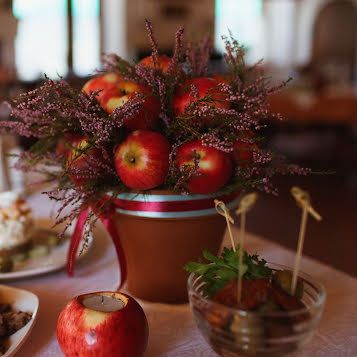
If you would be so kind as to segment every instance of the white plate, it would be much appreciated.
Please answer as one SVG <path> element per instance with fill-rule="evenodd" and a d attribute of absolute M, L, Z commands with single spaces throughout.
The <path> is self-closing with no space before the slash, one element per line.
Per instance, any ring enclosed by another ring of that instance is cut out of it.
<path fill-rule="evenodd" d="M 3 285 L 0 285 L 0 303 L 10 303 L 13 310 L 17 311 L 20 310 L 26 312 L 32 313 L 32 319 L 22 328 L 8 338 L 7 344 L 8 348 L 3 357 L 10 357 L 14 355 L 25 341 L 29 335 L 38 315 L 39 300 L 36 295 L 28 291 L 24 290 Z"/>
<path fill-rule="evenodd" d="M 0 281 L 24 278 L 43 274 L 59 270 L 65 267 L 67 258 L 67 254 L 69 246 L 69 237 L 65 242 L 58 246 L 51 247 L 51 252 L 47 255 L 43 257 L 37 258 L 29 258 L 22 262 L 14 264 L 14 269 L 10 272 L 4 273 L 0 273 Z M 84 242 L 82 239 L 78 252 L 78 260 L 84 257 L 88 252 L 93 241 L 93 237 L 89 235 L 88 243 L 88 247 L 81 252 Z"/>

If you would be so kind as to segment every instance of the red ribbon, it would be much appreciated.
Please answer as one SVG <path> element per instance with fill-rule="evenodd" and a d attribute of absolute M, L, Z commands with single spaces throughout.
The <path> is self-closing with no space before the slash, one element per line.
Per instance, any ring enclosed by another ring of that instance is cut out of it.
<path fill-rule="evenodd" d="M 158 201 L 154 202 L 127 200 L 116 198 L 112 203 L 111 207 L 105 213 L 101 213 L 96 207 L 100 207 L 107 200 L 111 197 L 107 197 L 96 205 L 91 207 L 94 212 L 98 211 L 98 216 L 113 240 L 119 264 L 121 275 L 119 290 L 126 281 L 127 273 L 126 260 L 113 218 L 116 208 L 120 208 L 125 210 L 136 211 L 167 212 L 192 211 L 212 208 L 215 206 L 213 197 L 198 199 L 178 201 Z M 85 222 L 89 212 L 89 208 L 85 208 L 80 214 L 76 223 L 74 231 L 71 238 L 67 259 L 67 264 L 66 268 L 68 275 L 73 276 L 80 241 L 82 238 Z M 237 193 L 223 196 L 217 198 L 227 203 L 233 201 Z"/>
<path fill-rule="evenodd" d="M 75 228 L 73 233 L 71 237 L 69 249 L 68 251 L 67 262 L 66 270 L 68 275 L 72 276 L 74 275 L 74 271 L 76 259 L 80 241 L 81 241 L 83 235 L 84 225 L 88 215 L 89 208 L 87 208 L 81 212 L 77 220 Z"/>
<path fill-rule="evenodd" d="M 115 212 L 115 208 L 113 205 L 108 211 L 103 214 L 100 214 L 99 217 L 101 221 L 110 235 L 113 241 L 116 251 L 117 257 L 119 264 L 121 275 L 120 283 L 118 289 L 122 287 L 126 279 L 127 272 L 125 255 L 113 220 L 113 216 Z M 68 251 L 66 270 L 69 276 L 74 276 L 75 264 L 76 260 L 80 241 L 82 238 L 84 227 L 85 222 L 87 218 L 89 212 L 89 208 L 87 208 L 81 212 L 76 223 L 74 231 L 71 237 L 69 250 Z"/>
<path fill-rule="evenodd" d="M 126 257 L 125 259 L 124 251 L 121 244 L 119 235 L 118 234 L 113 220 L 112 217 L 114 214 L 114 209 L 115 208 L 111 209 L 110 215 L 106 215 L 106 217 L 100 216 L 100 219 L 110 235 L 113 241 L 115 247 L 120 270 L 121 277 L 120 282 L 118 289 L 120 289 L 124 284 L 126 280 L 127 274 Z"/>
<path fill-rule="evenodd" d="M 178 212 L 189 211 L 202 210 L 216 207 L 215 206 L 214 199 L 211 197 L 207 198 L 177 201 L 158 201 L 154 202 L 146 201 L 140 201 L 128 200 L 117 198 L 114 201 L 114 205 L 119 208 L 130 211 L 153 212 Z M 232 194 L 223 196 L 216 198 L 225 202 L 226 203 L 231 202 L 237 195 L 236 191 Z"/>

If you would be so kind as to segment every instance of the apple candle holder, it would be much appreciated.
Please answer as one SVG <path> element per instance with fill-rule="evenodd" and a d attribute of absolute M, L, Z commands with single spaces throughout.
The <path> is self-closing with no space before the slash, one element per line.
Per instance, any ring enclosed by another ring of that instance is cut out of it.
<path fill-rule="evenodd" d="M 221 245 L 226 226 L 225 219 L 216 212 L 214 201 L 215 195 L 196 195 L 186 196 L 174 194 L 168 191 L 151 190 L 151 194 L 122 193 L 114 202 L 116 209 L 114 220 L 126 260 L 127 276 L 127 288 L 131 294 L 139 298 L 155 302 L 176 303 L 185 303 L 188 299 L 186 286 L 188 275 L 183 268 L 187 261 L 198 258 L 201 254 L 203 249 L 208 247 L 211 252 L 218 253 Z M 237 204 L 237 192 L 227 196 L 219 196 L 226 201 L 228 207 L 233 209 Z"/>
<path fill-rule="evenodd" d="M 144 312 L 140 305 L 131 296 L 117 292 L 109 292 L 105 291 L 85 294 L 76 297 L 69 301 L 60 314 L 57 323 L 57 338 L 63 354 L 67 357 L 82 356 L 87 357 L 91 356 L 102 357 L 123 357 L 132 356 L 138 357 L 143 356 L 147 346 L 148 336 L 148 323 Z"/>

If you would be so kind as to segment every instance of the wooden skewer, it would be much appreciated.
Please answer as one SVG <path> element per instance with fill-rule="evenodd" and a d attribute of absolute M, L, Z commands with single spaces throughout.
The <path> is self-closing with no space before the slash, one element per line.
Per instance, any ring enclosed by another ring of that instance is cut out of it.
<path fill-rule="evenodd" d="M 245 229 L 246 213 L 244 210 L 241 214 L 240 235 L 239 251 L 238 253 L 239 257 L 238 266 L 238 285 L 237 298 L 239 304 L 241 300 L 242 288 L 242 276 L 243 256 L 243 251 L 245 236 Z"/>
<path fill-rule="evenodd" d="M 310 198 L 309 193 L 295 186 L 291 188 L 291 193 L 294 197 L 300 207 L 303 207 L 304 203 L 304 202 L 308 201 L 307 211 L 318 221 L 322 220 L 322 218 L 314 209 L 311 205 L 310 202 Z"/>
<path fill-rule="evenodd" d="M 238 209 L 236 211 L 237 216 L 243 212 L 246 212 L 250 210 L 254 205 L 258 197 L 257 193 L 252 193 L 245 195 L 240 201 Z"/>
<path fill-rule="evenodd" d="M 233 251 L 235 252 L 236 250 L 232 233 L 230 225 L 231 224 L 229 223 L 234 224 L 234 220 L 230 215 L 229 211 L 223 201 L 220 201 L 216 199 L 214 201 L 216 210 L 219 214 L 225 217 L 229 234 Z"/>
<path fill-rule="evenodd" d="M 240 202 L 237 211 L 236 209 L 236 214 L 241 215 L 240 234 L 239 241 L 238 262 L 238 284 L 237 299 L 239 304 L 241 300 L 242 290 L 242 274 L 243 258 L 243 254 L 245 235 L 245 230 L 246 214 L 254 205 L 257 199 L 258 195 L 256 193 L 252 193 L 244 196 Z"/>
<path fill-rule="evenodd" d="M 297 203 L 302 209 L 302 217 L 300 225 L 300 229 L 299 234 L 297 250 L 295 261 L 292 281 L 291 288 L 291 294 L 295 295 L 297 283 L 298 274 L 302 255 L 304 241 L 306 232 L 307 218 L 309 212 L 316 220 L 320 221 L 322 218 L 312 207 L 310 201 L 310 196 L 307 192 L 295 186 L 291 188 L 291 193 L 295 199 Z"/>

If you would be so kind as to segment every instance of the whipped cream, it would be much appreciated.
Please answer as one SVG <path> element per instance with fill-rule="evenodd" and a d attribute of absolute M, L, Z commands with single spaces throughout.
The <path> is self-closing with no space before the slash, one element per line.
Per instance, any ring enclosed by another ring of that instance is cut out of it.
<path fill-rule="evenodd" d="M 21 198 L 21 194 L 17 191 L 7 191 L 5 192 L 0 192 L 0 208 L 4 208 L 12 206 L 15 202 Z"/>
<path fill-rule="evenodd" d="M 32 213 L 30 206 L 21 198 L 21 193 L 14 191 L 9 191 L 0 193 L 0 250 L 7 249 L 11 249 L 30 241 L 34 225 Z"/>

